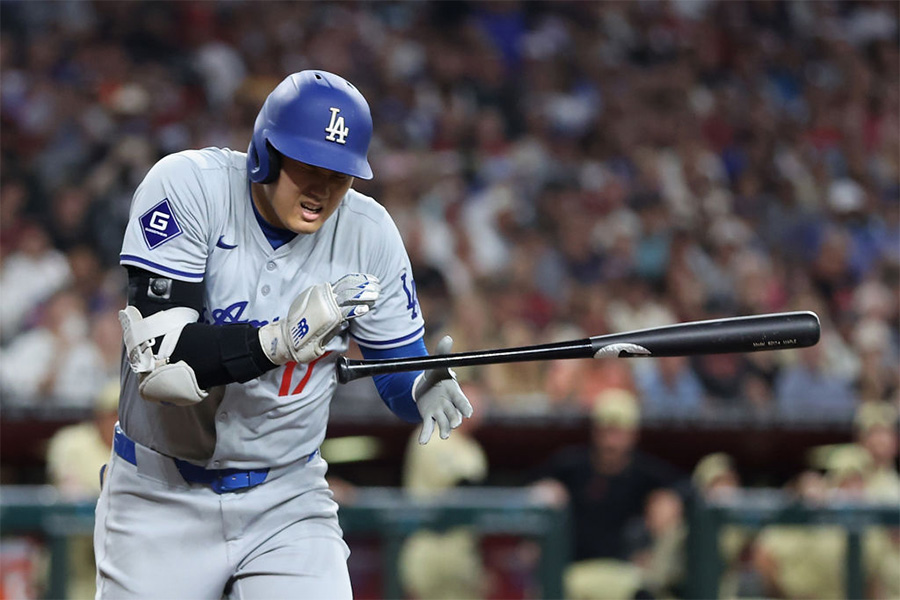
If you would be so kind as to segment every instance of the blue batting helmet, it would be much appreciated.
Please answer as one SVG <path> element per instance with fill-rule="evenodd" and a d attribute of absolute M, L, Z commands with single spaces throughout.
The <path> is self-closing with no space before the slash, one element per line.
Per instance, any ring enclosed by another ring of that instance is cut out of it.
<path fill-rule="evenodd" d="M 339 172 L 363 179 L 372 179 L 373 173 L 367 159 L 367 153 L 372 134 L 372 121 L 369 107 L 364 97 L 353 85 L 340 76 L 321 70 L 307 70 L 287 76 L 268 96 L 256 119 L 247 157 L 248 173 L 251 182 L 268 183 L 278 179 L 281 155 L 307 164 Z"/>

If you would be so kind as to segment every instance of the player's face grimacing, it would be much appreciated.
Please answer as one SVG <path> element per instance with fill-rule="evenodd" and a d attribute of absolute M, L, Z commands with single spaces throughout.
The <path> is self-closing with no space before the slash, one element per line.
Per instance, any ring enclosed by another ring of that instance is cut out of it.
<path fill-rule="evenodd" d="M 354 177 L 338 172 L 313 166 L 284 157 L 278 179 L 273 183 L 262 186 L 254 185 L 254 199 L 262 216 L 273 226 L 303 234 L 315 233 L 334 212 L 352 184 Z M 259 186 L 263 188 L 262 194 L 257 193 Z"/>

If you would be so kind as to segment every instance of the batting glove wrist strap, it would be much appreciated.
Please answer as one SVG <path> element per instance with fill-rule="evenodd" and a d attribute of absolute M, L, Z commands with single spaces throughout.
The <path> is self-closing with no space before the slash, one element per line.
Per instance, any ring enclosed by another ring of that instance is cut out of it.
<path fill-rule="evenodd" d="M 435 426 L 439 428 L 439 434 L 442 439 L 447 439 L 453 429 L 459 426 L 464 418 L 472 417 L 473 408 L 457 382 L 455 374 L 450 368 L 440 368 L 426 371 L 418 376 L 413 384 L 412 394 L 423 420 L 423 425 L 417 442 L 424 445 L 431 439 Z M 434 354 L 449 354 L 453 343 L 451 336 L 446 336 L 438 343 Z"/>

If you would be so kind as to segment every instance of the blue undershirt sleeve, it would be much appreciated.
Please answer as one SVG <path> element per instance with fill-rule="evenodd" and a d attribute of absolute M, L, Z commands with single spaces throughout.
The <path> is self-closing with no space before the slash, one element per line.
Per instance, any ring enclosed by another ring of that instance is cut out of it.
<path fill-rule="evenodd" d="M 424 371 L 415 371 L 384 374 L 373 376 L 373 380 L 381 398 L 392 412 L 402 419 L 409 422 L 421 422 L 421 417 L 412 396 L 412 387 L 416 377 Z M 429 355 L 421 337 L 415 341 L 399 347 L 388 349 L 376 349 L 360 346 L 363 357 L 368 360 L 394 358 L 402 358 Z"/>

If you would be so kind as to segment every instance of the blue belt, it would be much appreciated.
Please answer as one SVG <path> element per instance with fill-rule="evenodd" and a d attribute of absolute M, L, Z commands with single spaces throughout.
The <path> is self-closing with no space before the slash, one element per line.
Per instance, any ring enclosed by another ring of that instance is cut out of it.
<path fill-rule="evenodd" d="M 251 470 L 229 469 L 207 469 L 179 459 L 172 458 L 179 472 L 187 482 L 209 485 L 215 493 L 220 494 L 232 492 L 256 486 L 264 482 L 268 475 L 270 469 Z M 117 426 L 115 431 L 113 448 L 116 454 L 131 464 L 137 466 L 135 443 Z"/>

